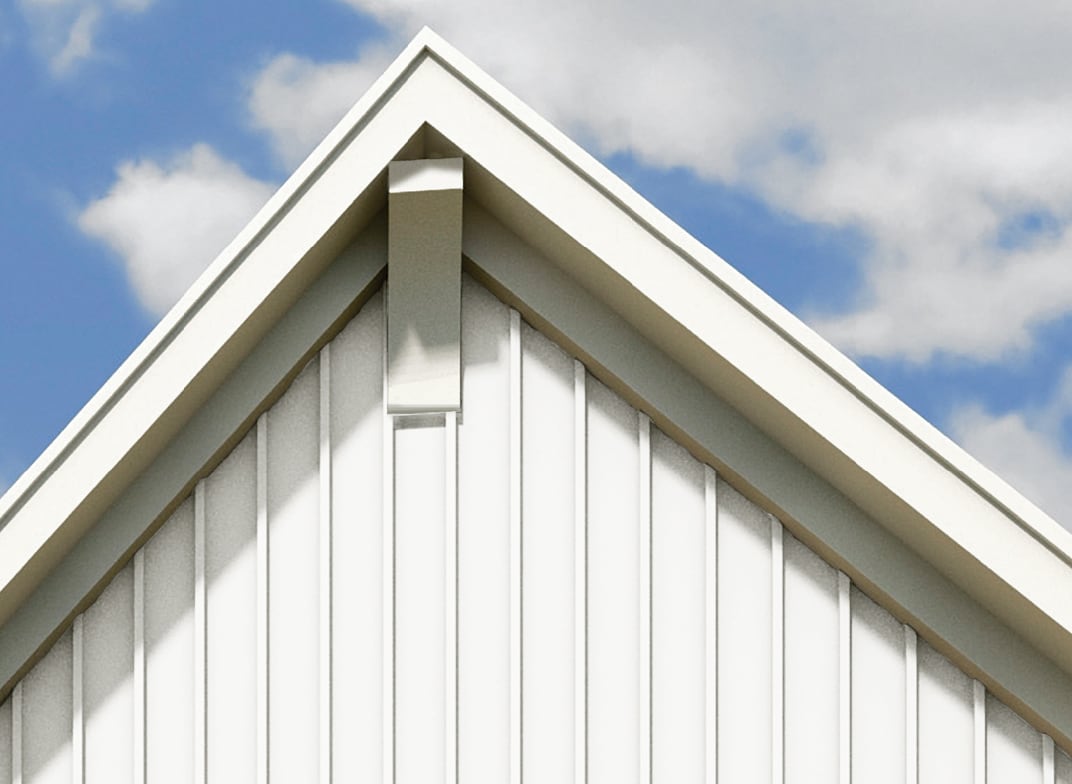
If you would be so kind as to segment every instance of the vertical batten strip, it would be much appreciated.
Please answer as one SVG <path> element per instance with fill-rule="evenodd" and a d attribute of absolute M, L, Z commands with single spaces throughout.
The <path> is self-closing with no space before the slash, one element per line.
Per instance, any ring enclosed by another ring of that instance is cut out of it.
<path fill-rule="evenodd" d="M 269 784 L 268 758 L 269 754 L 269 649 L 269 557 L 267 491 L 267 413 L 262 413 L 257 422 L 256 453 L 256 515 L 257 607 L 257 739 L 256 784 Z"/>
<path fill-rule="evenodd" d="M 918 650 L 916 633 L 910 626 L 904 625 L 906 707 L 905 720 L 906 756 L 905 760 L 906 784 L 917 784 L 918 780 Z"/>
<path fill-rule="evenodd" d="M 838 576 L 839 649 L 839 784 L 850 784 L 852 776 L 851 771 L 851 708 L 852 704 L 851 681 L 851 584 L 847 575 L 839 571 Z"/>
<path fill-rule="evenodd" d="M 785 699 L 784 676 L 784 644 L 785 634 L 784 611 L 784 565 L 783 528 L 779 520 L 772 515 L 768 515 L 771 528 L 771 633 L 772 652 L 771 665 L 771 778 L 772 784 L 781 784 L 784 779 L 784 705 Z"/>
<path fill-rule="evenodd" d="M 458 620 L 457 590 L 458 486 L 458 425 L 456 412 L 446 412 L 445 417 L 445 467 L 444 488 L 445 493 L 444 570 L 444 683 L 445 687 L 444 720 L 445 784 L 454 784 L 457 780 L 458 741 L 457 732 L 457 694 L 457 626 Z"/>
<path fill-rule="evenodd" d="M 23 699 L 23 684 L 21 680 L 16 684 L 12 693 L 12 758 L 11 762 L 12 768 L 12 784 L 23 784 L 22 767 L 22 751 Z"/>
<path fill-rule="evenodd" d="M 718 528 L 717 475 L 713 468 L 705 465 L 705 649 L 705 784 L 717 784 L 718 716 L 718 680 L 717 675 L 718 641 L 717 625 L 718 613 L 717 568 Z"/>
<path fill-rule="evenodd" d="M 574 724 L 574 784 L 586 783 L 587 765 L 587 505 L 587 424 L 586 369 L 580 361 L 574 360 L 574 542 L 575 546 L 574 557 Z"/>
<path fill-rule="evenodd" d="M 1043 784 L 1056 784 L 1055 752 L 1053 739 L 1048 734 L 1042 734 L 1042 756 L 1043 778 Z"/>
<path fill-rule="evenodd" d="M 640 702 L 639 709 L 639 781 L 643 784 L 650 784 L 652 777 L 652 741 L 653 737 L 652 714 L 652 502 L 651 497 L 652 481 L 652 465 L 650 419 L 646 414 L 638 413 L 640 539 L 639 544 L 639 676 L 638 693 Z"/>
<path fill-rule="evenodd" d="M 523 632 L 522 607 L 522 380 L 521 318 L 518 311 L 510 309 L 510 400 L 509 404 L 510 418 L 510 533 L 510 615 L 509 712 L 510 730 L 509 748 L 510 784 L 522 784 L 522 646 Z"/>
<path fill-rule="evenodd" d="M 205 496 L 204 479 L 195 484 L 194 497 L 194 654 L 193 661 L 194 679 L 194 784 L 204 784 L 207 776 L 207 621 L 205 567 Z"/>
<path fill-rule="evenodd" d="M 134 784 L 146 784 L 146 679 L 145 656 L 145 581 L 144 548 L 137 550 L 134 557 L 133 616 L 134 640 L 133 684 L 134 698 L 134 718 L 133 722 L 134 738 Z"/>
<path fill-rule="evenodd" d="M 320 681 L 319 718 L 319 769 L 321 784 L 329 784 L 332 779 L 332 754 L 333 732 L 332 674 L 333 660 L 332 656 L 333 565 L 332 556 L 333 534 L 332 485 L 332 462 L 330 433 L 331 419 L 331 366 L 330 343 L 321 348 L 319 359 L 319 584 L 320 613 L 319 670 Z"/>
<path fill-rule="evenodd" d="M 395 574 L 394 527 L 394 445 L 395 441 L 394 418 L 387 411 L 387 371 L 388 361 L 387 332 L 387 303 L 389 296 L 389 284 L 385 283 L 384 288 L 383 352 L 384 360 L 382 381 L 384 390 L 383 455 L 382 584 L 382 765 L 383 784 L 394 784 L 395 726 L 395 638 L 394 612 L 395 608 L 394 585 Z"/>
<path fill-rule="evenodd" d="M 445 784 L 456 784 L 458 776 L 458 675 L 457 654 L 458 606 L 457 602 L 458 574 L 458 425 L 456 412 L 445 412 L 445 462 L 444 493 L 445 497 L 444 532 L 444 682 L 445 688 L 444 711 L 444 724 Z"/>
<path fill-rule="evenodd" d="M 973 780 L 974 784 L 986 784 L 987 777 L 986 698 L 986 688 L 980 681 L 973 679 L 973 707 L 974 729 L 974 773 Z"/>
<path fill-rule="evenodd" d="M 72 637 L 73 660 L 72 685 L 72 784 L 80 784 L 84 781 L 85 765 L 85 752 L 84 748 L 85 732 L 83 699 L 84 693 L 84 615 L 80 614 L 74 618 Z"/>

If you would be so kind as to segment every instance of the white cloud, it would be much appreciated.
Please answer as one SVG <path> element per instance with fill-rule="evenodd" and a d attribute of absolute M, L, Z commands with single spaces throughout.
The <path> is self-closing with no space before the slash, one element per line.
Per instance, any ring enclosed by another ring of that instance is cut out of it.
<path fill-rule="evenodd" d="M 290 54 L 283 54 L 275 58 L 258 74 L 251 87 L 249 98 L 249 110 L 255 127 L 267 133 L 277 157 L 288 167 L 296 167 L 354 103 L 390 61 L 390 55 L 378 49 L 355 62 L 318 63 Z"/>
<path fill-rule="evenodd" d="M 220 157 L 210 146 L 199 144 L 164 164 L 146 160 L 125 162 L 118 167 L 116 180 L 108 193 L 87 206 L 77 218 L 81 231 L 107 244 L 123 261 L 128 278 L 140 303 L 153 314 L 163 314 L 184 292 L 220 250 L 229 242 L 269 197 L 274 187 L 247 175 L 238 166 Z"/>
<path fill-rule="evenodd" d="M 808 221 L 858 228 L 873 241 L 858 299 L 849 313 L 815 313 L 813 323 L 853 353 L 927 360 L 942 352 L 990 360 L 1030 345 L 1035 327 L 1072 310 L 1072 274 L 1066 274 L 1072 242 L 1066 230 L 1072 220 L 1072 46 L 1072 18 L 1059 0 L 1027 0 L 1023 3 L 910 0 L 893 4 L 741 0 L 722 3 L 672 1 L 657 7 L 636 0 L 554 1 L 532 4 L 463 0 L 447 4 L 418 0 L 347 0 L 355 9 L 372 14 L 394 34 L 394 48 L 428 23 L 553 121 L 605 153 L 628 150 L 652 166 L 686 166 L 704 177 L 754 192 L 778 209 Z M 287 56 L 270 64 L 259 80 L 252 111 L 288 162 L 307 151 L 383 61 L 379 49 L 350 63 L 317 64 Z M 999 242 L 1010 225 L 1037 213 L 1052 227 L 1035 241 Z"/>
<path fill-rule="evenodd" d="M 993 414 L 976 404 L 963 405 L 956 410 L 950 420 L 952 435 L 966 449 L 1065 526 L 1072 529 L 1072 455 L 1061 445 L 1060 434 L 1063 426 L 1072 416 L 1072 368 L 1069 368 L 1056 394 L 1044 405 L 1019 412 Z"/>
<path fill-rule="evenodd" d="M 79 64 L 97 55 L 96 41 L 104 16 L 116 13 L 138 13 L 147 9 L 155 0 L 21 0 L 20 7 L 33 35 L 33 43 L 47 60 L 54 75 L 61 76 L 71 73 Z"/>

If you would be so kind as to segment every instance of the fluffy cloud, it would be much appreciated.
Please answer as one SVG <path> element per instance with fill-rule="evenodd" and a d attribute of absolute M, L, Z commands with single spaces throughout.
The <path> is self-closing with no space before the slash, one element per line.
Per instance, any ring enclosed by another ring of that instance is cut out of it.
<path fill-rule="evenodd" d="M 277 157 L 287 168 L 294 168 L 338 121 L 390 62 L 390 57 L 385 51 L 378 49 L 355 62 L 318 63 L 290 54 L 284 54 L 275 58 L 258 74 L 251 87 L 248 106 L 254 126 L 267 133 Z"/>
<path fill-rule="evenodd" d="M 1072 178 L 1066 165 L 1072 146 L 1072 18 L 1058 0 L 1029 0 L 1015 5 L 988 0 L 969 4 L 908 0 L 898 4 L 788 3 L 769 0 L 716 3 L 680 1 L 658 6 L 627 0 L 528 4 L 467 0 L 446 4 L 417 0 L 346 0 L 396 33 L 395 47 L 428 23 L 553 121 L 604 153 L 627 150 L 653 166 L 686 166 L 704 177 L 750 191 L 780 210 L 803 220 L 859 229 L 872 240 L 858 297 L 848 312 L 829 313 L 817 303 L 812 322 L 843 347 L 858 355 L 893 356 L 923 362 L 943 352 L 987 360 L 1030 346 L 1034 328 L 1072 309 L 1072 274 L 1065 274 L 1072 248 Z M 317 64 L 287 56 L 273 62 L 259 80 L 252 111 L 288 162 L 308 150 L 383 62 L 379 49 L 351 63 Z M 301 101 L 297 104 L 270 100 L 272 94 Z"/>
<path fill-rule="evenodd" d="M 121 258 L 138 301 L 149 311 L 160 316 L 175 302 L 221 249 L 234 237 L 272 193 L 274 187 L 249 176 L 236 165 L 221 158 L 210 146 L 199 144 L 162 165 L 153 161 L 131 161 L 119 165 L 115 183 L 106 195 L 86 206 L 78 217 L 78 226 L 88 235 L 105 243 Z"/>
<path fill-rule="evenodd" d="M 95 41 L 103 16 L 114 13 L 135 13 L 143 11 L 151 5 L 154 0 L 21 0 L 22 12 L 32 31 L 36 47 L 47 59 L 52 72 L 59 76 L 69 73 L 80 63 L 96 55 Z"/>
<path fill-rule="evenodd" d="M 1056 394 L 1045 405 L 1023 411 L 994 414 L 975 404 L 961 406 L 950 419 L 952 435 L 971 453 L 1022 492 L 1066 527 L 1072 529 L 1072 457 L 1061 444 L 1060 433 L 1072 417 L 1072 368 L 1069 368 Z"/>

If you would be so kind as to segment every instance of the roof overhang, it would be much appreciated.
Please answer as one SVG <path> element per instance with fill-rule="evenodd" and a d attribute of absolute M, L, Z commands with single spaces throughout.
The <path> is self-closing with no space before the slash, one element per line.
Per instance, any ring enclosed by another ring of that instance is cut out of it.
<path fill-rule="evenodd" d="M 434 34 L 424 29 L 28 471 L 0 500 L 0 621 L 3 625 L 177 434 L 386 202 L 386 169 L 391 160 L 440 155 L 465 157 L 465 195 L 478 209 L 466 211 L 467 227 L 484 219 L 490 237 L 498 226 L 519 238 L 564 281 L 578 286 L 590 308 L 606 313 L 603 324 L 634 332 L 710 394 L 736 410 L 757 433 L 790 454 L 903 546 L 947 577 L 972 601 L 1072 677 L 1072 535 L 998 479 L 823 340 Z M 927 596 L 896 592 L 875 575 L 851 530 L 829 530 L 754 469 L 744 468 L 694 436 L 695 430 L 653 402 L 636 367 L 604 361 L 559 327 L 560 336 L 592 361 L 595 370 L 649 409 L 656 422 L 681 436 L 742 487 L 782 515 L 786 524 L 902 616 L 947 641 L 957 636 L 926 619 Z M 526 270 L 522 262 L 482 260 L 476 237 L 465 236 L 468 261 L 532 318 L 556 330 L 553 304 L 535 304 L 536 289 L 508 281 Z M 972 673 L 1002 683 L 1001 677 L 956 643 L 949 643 Z M 1068 739 L 1072 723 L 1029 704 L 1030 712 Z"/>

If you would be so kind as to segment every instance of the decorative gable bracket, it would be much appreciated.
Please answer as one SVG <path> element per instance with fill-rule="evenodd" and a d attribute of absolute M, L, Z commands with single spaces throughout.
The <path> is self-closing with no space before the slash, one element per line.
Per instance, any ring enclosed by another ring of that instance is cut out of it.
<path fill-rule="evenodd" d="M 389 166 L 388 224 L 387 405 L 388 414 L 424 414 L 461 410 L 461 358 L 460 337 L 463 162 L 461 158 L 392 161 Z"/>

